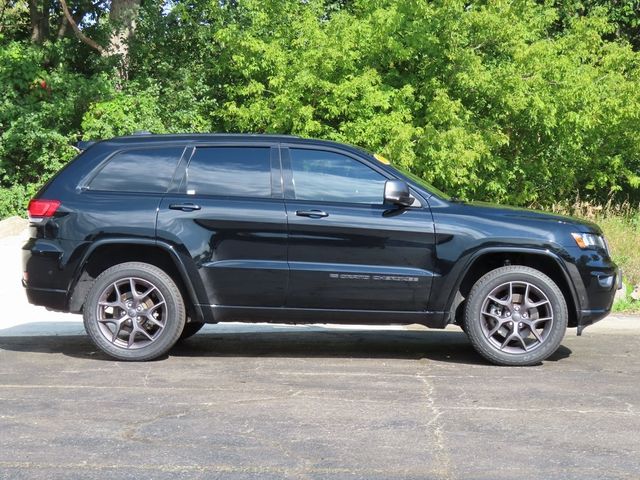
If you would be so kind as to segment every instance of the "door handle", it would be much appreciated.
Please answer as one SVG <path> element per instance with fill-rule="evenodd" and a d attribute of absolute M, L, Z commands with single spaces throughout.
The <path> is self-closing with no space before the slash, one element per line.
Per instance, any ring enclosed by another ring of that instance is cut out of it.
<path fill-rule="evenodd" d="M 201 208 L 200 206 L 192 203 L 178 203 L 176 204 L 171 204 L 169 205 L 169 209 L 176 210 L 181 210 L 187 212 L 193 211 L 196 210 L 200 210 Z"/>
<path fill-rule="evenodd" d="M 330 215 L 329 214 L 321 210 L 314 209 L 312 210 L 300 210 L 296 211 L 296 215 L 299 216 L 314 218 L 320 218 L 327 217 Z"/>

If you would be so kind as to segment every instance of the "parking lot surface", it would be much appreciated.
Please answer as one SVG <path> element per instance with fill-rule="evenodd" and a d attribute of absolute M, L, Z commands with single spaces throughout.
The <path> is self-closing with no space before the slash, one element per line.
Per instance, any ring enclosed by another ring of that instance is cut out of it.
<path fill-rule="evenodd" d="M 0 336 L 0 478 L 322 478 L 511 479 L 515 478 L 594 479 L 640 477 L 639 336 L 620 332 L 567 337 L 559 351 L 541 367 L 503 368 L 486 365 L 473 351 L 462 332 L 453 331 L 261 327 L 209 329 L 174 349 L 166 359 L 142 364 L 116 362 L 103 357 L 85 336 Z"/>
<path fill-rule="evenodd" d="M 2 276 L 5 308 L 0 320 L 0 479 L 187 478 L 250 479 L 640 479 L 640 319 L 611 317 L 577 337 L 571 329 L 559 350 L 541 366 L 524 368 L 492 366 L 480 359 L 460 330 L 430 331 L 421 328 L 249 325 L 206 326 L 202 333 L 174 348 L 167 357 L 148 363 L 114 362 L 99 352 L 83 333 L 79 317 L 53 313 L 27 306 L 19 286 L 19 263 L 11 257 Z"/>

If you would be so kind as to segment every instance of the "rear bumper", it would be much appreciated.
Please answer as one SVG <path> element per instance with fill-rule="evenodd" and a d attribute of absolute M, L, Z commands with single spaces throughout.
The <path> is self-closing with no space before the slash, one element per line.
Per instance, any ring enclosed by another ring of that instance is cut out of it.
<path fill-rule="evenodd" d="M 29 287 L 25 287 L 28 302 L 34 305 L 43 306 L 50 310 L 63 311 L 67 311 L 67 294 L 66 290 L 46 289 L 35 288 Z"/>
<path fill-rule="evenodd" d="M 63 256 L 63 248 L 60 244 L 60 241 L 43 239 L 30 238 L 22 248 L 23 270 L 24 274 L 22 283 L 26 290 L 27 298 L 31 304 L 45 307 L 52 310 L 63 311 L 68 311 L 68 293 L 67 288 L 69 281 L 69 269 L 62 264 Z"/>

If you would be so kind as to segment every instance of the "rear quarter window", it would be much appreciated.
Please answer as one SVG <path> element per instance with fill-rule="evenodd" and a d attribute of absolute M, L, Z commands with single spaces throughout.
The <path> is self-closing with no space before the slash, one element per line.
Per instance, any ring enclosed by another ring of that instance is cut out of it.
<path fill-rule="evenodd" d="M 135 149 L 118 152 L 102 167 L 89 184 L 89 190 L 106 191 L 158 193 L 165 193 L 168 189 L 178 162 L 182 155 L 185 147 L 173 147 L 169 148 L 157 148 Z"/>

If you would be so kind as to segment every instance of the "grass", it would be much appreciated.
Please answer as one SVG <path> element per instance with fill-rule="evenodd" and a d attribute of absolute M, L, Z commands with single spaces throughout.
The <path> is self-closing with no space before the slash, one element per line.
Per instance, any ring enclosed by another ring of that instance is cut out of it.
<path fill-rule="evenodd" d="M 613 310 L 618 312 L 635 313 L 640 312 L 640 302 L 632 299 L 630 294 L 634 286 L 640 285 L 640 205 L 635 206 L 630 204 L 597 206 L 587 202 L 577 202 L 571 205 L 555 205 L 552 211 L 571 215 L 593 221 L 601 227 L 610 246 L 613 259 L 623 271 L 623 280 L 625 284 L 625 297 L 614 304 Z"/>

